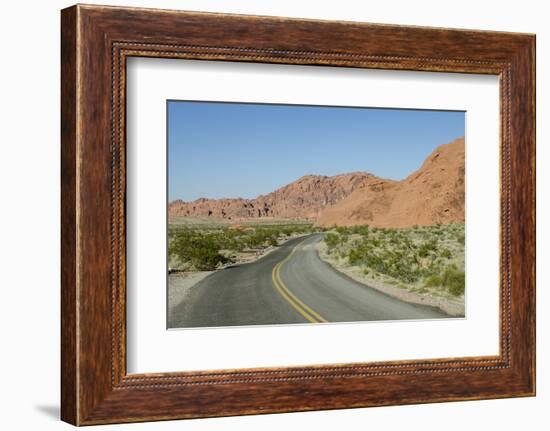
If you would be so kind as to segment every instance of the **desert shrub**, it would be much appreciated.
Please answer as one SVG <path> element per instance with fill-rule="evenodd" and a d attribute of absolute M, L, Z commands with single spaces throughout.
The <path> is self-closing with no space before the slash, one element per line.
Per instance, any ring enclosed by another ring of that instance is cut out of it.
<path fill-rule="evenodd" d="M 324 240 L 326 244 L 329 249 L 330 250 L 334 248 L 338 245 L 339 241 L 339 235 L 334 233 L 328 232 L 330 233 L 325 234 L 324 236 Z"/>
<path fill-rule="evenodd" d="M 189 263 L 198 270 L 211 270 L 216 268 L 219 264 L 227 262 L 227 259 L 219 252 L 222 247 L 222 237 L 217 234 L 203 233 L 198 231 L 194 231 L 190 229 L 182 229 L 176 233 L 170 245 L 169 252 L 177 256 L 183 262 Z"/>
<path fill-rule="evenodd" d="M 382 240 L 378 238 L 371 238 L 373 239 L 369 239 L 369 244 L 374 248 L 380 247 L 382 243 Z"/>
<path fill-rule="evenodd" d="M 426 241 L 422 243 L 418 249 L 418 253 L 420 257 L 427 257 L 430 253 L 431 252 L 435 252 L 437 249 L 437 240 L 433 239 Z"/>
<path fill-rule="evenodd" d="M 347 256 L 350 265 L 357 265 L 361 263 L 362 263 L 363 257 L 362 252 L 358 249 L 350 249 Z"/>
<path fill-rule="evenodd" d="M 348 229 L 349 228 L 345 227 L 339 226 L 340 227 L 336 227 L 336 232 L 341 235 L 347 233 Z"/>
<path fill-rule="evenodd" d="M 266 228 L 258 228 L 251 234 L 247 237 L 245 241 L 248 247 L 253 248 L 257 248 L 263 246 L 272 242 L 276 241 L 277 233 L 274 229 Z"/>
<path fill-rule="evenodd" d="M 446 248 L 442 248 L 444 249 L 441 249 L 440 254 L 441 257 L 446 259 L 450 259 L 452 256 L 452 254 L 450 250 Z"/>
<path fill-rule="evenodd" d="M 367 225 L 362 225 L 358 226 L 355 226 L 351 228 L 350 229 L 350 233 L 354 234 L 358 234 L 363 236 L 366 237 L 369 235 L 369 226 Z"/>
<path fill-rule="evenodd" d="M 446 283 L 444 283 L 443 276 L 451 259 L 463 249 L 463 243 L 457 242 L 456 237 L 464 233 L 464 224 L 458 224 L 415 227 L 401 229 L 387 228 L 377 228 L 365 226 L 357 226 L 346 228 L 334 228 L 339 234 L 333 233 L 328 238 L 329 252 L 345 257 L 351 266 L 360 266 L 363 272 L 367 270 L 373 273 L 389 276 L 399 283 L 412 284 L 421 280 L 424 287 L 441 287 L 458 296 L 463 290 L 461 286 L 461 271 L 454 267 L 447 271 Z M 348 235 L 360 235 L 360 239 L 354 236 L 352 241 L 346 241 Z"/>
<path fill-rule="evenodd" d="M 207 227 L 195 228 L 184 226 L 169 226 L 169 252 L 170 258 L 176 258 L 185 267 L 190 267 L 196 270 L 211 270 L 230 260 L 224 256 L 234 252 L 241 252 L 247 249 L 254 249 L 270 245 L 276 247 L 278 238 L 298 233 L 307 233 L 315 231 L 310 224 L 298 224 L 272 225 L 265 225 L 240 229 L 224 227 Z"/>
<path fill-rule="evenodd" d="M 228 259 L 219 253 L 216 247 L 210 246 L 204 246 L 193 250 L 191 262 L 196 269 L 202 271 L 213 270 L 217 268 L 219 264 L 227 263 Z"/>
<path fill-rule="evenodd" d="M 459 270 L 453 265 L 449 265 L 445 270 L 442 278 L 443 286 L 447 288 L 452 295 L 457 296 L 464 294 L 465 290 L 465 275 L 464 271 Z"/>
<path fill-rule="evenodd" d="M 443 283 L 442 277 L 437 274 L 433 274 L 425 278 L 424 285 L 426 287 L 438 287 L 442 285 Z"/>

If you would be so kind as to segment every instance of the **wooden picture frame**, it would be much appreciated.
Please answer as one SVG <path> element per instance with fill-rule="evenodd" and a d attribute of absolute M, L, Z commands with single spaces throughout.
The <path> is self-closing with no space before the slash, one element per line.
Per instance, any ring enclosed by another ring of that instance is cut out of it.
<path fill-rule="evenodd" d="M 65 422 L 81 425 L 360 407 L 526 396 L 535 395 L 535 35 L 523 34 L 232 15 L 79 5 L 62 10 L 61 44 L 62 198 L 62 234 L 61 417 Z M 131 56 L 335 66 L 361 68 L 491 74 L 500 76 L 501 178 L 500 352 L 498 356 L 256 369 L 128 375 L 126 371 L 125 272 L 125 106 L 125 60 Z"/>

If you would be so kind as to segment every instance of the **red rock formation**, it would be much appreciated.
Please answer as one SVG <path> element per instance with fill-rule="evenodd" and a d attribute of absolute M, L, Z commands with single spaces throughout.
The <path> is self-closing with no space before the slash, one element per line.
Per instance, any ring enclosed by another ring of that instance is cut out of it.
<path fill-rule="evenodd" d="M 178 200 L 169 203 L 169 217 L 181 216 L 221 218 L 234 220 L 250 218 L 261 218 L 266 217 L 315 220 L 324 208 L 334 204 L 347 197 L 356 189 L 373 176 L 362 172 L 339 175 L 331 177 L 314 175 L 307 175 L 269 194 L 260 196 L 255 199 L 207 199 L 203 198 L 190 202 Z"/>
<path fill-rule="evenodd" d="M 370 174 L 359 172 L 334 176 L 307 175 L 271 193 L 252 199 L 198 199 L 192 202 L 174 201 L 169 204 L 169 216 L 211 217 L 233 220 L 261 218 L 265 217 L 314 220 L 318 226 L 346 226 L 367 224 L 379 227 L 404 227 L 464 221 L 465 215 L 465 154 L 464 137 L 437 147 L 418 170 L 401 181 L 382 179 Z"/>
<path fill-rule="evenodd" d="M 420 169 L 401 181 L 381 180 L 373 177 L 340 202 L 324 210 L 315 223 L 319 226 L 349 226 L 366 224 L 379 227 L 407 227 L 415 225 L 432 225 L 438 223 L 463 222 L 465 218 L 465 151 L 464 138 L 460 138 L 450 143 L 439 146 L 425 161 Z"/>

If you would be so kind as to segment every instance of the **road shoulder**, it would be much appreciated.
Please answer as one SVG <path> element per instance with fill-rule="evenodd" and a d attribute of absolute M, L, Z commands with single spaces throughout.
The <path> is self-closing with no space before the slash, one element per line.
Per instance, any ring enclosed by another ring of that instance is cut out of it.
<path fill-rule="evenodd" d="M 368 278 L 361 272 L 359 268 L 344 264 L 334 259 L 328 254 L 326 245 L 323 241 L 319 241 L 315 245 L 319 258 L 334 270 L 348 277 L 361 284 L 379 291 L 402 301 L 410 303 L 436 307 L 445 313 L 453 317 L 464 317 L 465 311 L 464 300 L 454 300 L 450 298 L 438 297 L 430 295 L 413 292 Z"/>

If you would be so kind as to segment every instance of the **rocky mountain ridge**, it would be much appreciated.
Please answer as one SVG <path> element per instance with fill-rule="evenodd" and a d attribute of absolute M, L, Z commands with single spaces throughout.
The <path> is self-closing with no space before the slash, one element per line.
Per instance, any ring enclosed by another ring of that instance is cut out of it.
<path fill-rule="evenodd" d="M 407 227 L 415 225 L 431 225 L 439 223 L 463 222 L 465 217 L 465 149 L 464 138 L 460 138 L 436 148 L 419 169 L 400 181 L 379 178 L 369 173 L 357 172 L 333 176 L 307 175 L 266 195 L 259 196 L 255 199 L 200 199 L 190 202 L 178 200 L 169 203 L 169 217 L 208 217 L 235 220 L 266 218 L 311 220 L 321 227 L 362 225 L 366 224 L 378 227 Z"/>
<path fill-rule="evenodd" d="M 233 198 L 225 199 L 208 199 L 202 198 L 189 202 L 178 200 L 169 203 L 169 217 L 185 216 L 194 217 L 209 217 L 233 220 L 271 217 L 278 218 L 313 220 L 317 219 L 324 208 L 335 204 L 348 196 L 373 176 L 362 172 L 331 176 L 307 175 L 266 195 L 261 195 L 254 199 Z"/>
<path fill-rule="evenodd" d="M 315 223 L 319 226 L 349 226 L 366 224 L 378 227 L 409 227 L 415 225 L 431 225 L 439 223 L 463 222 L 465 218 L 465 151 L 464 138 L 460 138 L 436 148 L 419 169 L 401 181 L 380 180 L 376 182 L 370 181 L 336 204 L 326 208 Z"/>

